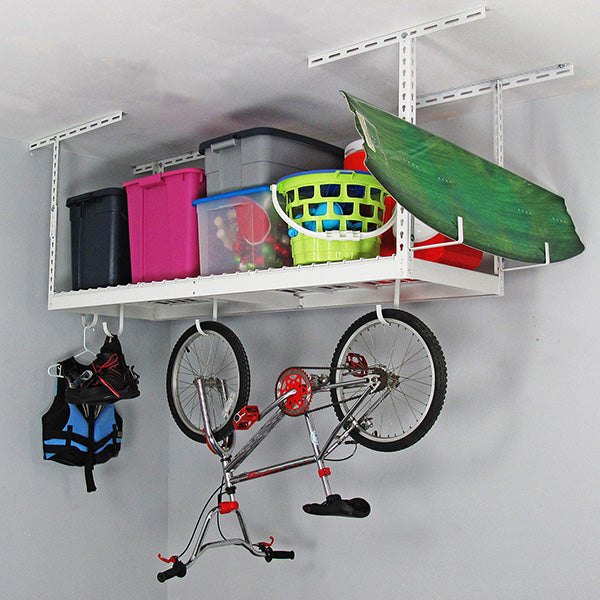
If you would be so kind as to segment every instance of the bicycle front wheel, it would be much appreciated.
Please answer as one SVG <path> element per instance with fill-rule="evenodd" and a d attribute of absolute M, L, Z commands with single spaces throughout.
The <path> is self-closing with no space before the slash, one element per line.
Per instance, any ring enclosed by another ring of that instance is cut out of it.
<path fill-rule="evenodd" d="M 394 309 L 384 309 L 382 313 L 385 324 L 381 322 L 374 311 L 356 320 L 344 333 L 335 350 L 331 365 L 330 380 L 335 383 L 356 382 L 358 377 L 371 373 L 379 373 L 382 382 L 378 389 L 365 399 L 361 408 L 350 422 L 353 427 L 350 435 L 361 445 L 377 451 L 396 451 L 409 447 L 419 440 L 431 429 L 441 410 L 446 392 L 447 376 L 445 360 L 439 343 L 427 326 L 412 314 Z M 339 420 L 343 420 L 358 397 L 356 388 L 333 388 L 331 392 L 334 410 Z M 369 369 L 357 370 L 356 364 L 367 365 Z"/>
<path fill-rule="evenodd" d="M 167 373 L 167 395 L 170 411 L 177 425 L 186 436 L 201 443 L 205 442 L 205 425 L 201 410 L 197 382 L 202 380 L 209 420 L 216 440 L 221 441 L 233 431 L 233 418 L 240 409 L 247 404 L 250 388 L 250 369 L 245 351 L 238 337 L 228 328 L 218 322 L 203 322 L 200 326 L 202 334 L 195 325 L 184 332 L 175 345 L 170 358 Z"/>

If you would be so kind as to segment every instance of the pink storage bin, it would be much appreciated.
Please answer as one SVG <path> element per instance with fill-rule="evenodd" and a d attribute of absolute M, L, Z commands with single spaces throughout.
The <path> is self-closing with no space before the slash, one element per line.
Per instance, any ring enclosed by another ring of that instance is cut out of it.
<path fill-rule="evenodd" d="M 190 168 L 176 170 L 149 176 L 128 182 L 123 185 L 127 194 L 132 280 L 133 283 L 165 280 L 198 276 L 200 272 L 199 261 L 199 246 L 197 216 L 192 200 L 206 195 L 206 184 L 204 170 Z"/>

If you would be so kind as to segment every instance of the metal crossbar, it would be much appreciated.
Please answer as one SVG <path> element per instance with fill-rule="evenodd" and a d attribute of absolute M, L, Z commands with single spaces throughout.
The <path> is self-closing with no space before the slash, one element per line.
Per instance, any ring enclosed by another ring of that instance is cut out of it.
<path fill-rule="evenodd" d="M 308 59 L 308 68 L 319 66 L 339 60 L 398 43 L 403 39 L 414 38 L 434 32 L 450 28 L 455 26 L 485 18 L 486 10 L 484 5 L 470 10 L 465 11 L 443 18 L 434 20 L 356 43 L 334 49 L 324 53 L 312 55 Z"/>

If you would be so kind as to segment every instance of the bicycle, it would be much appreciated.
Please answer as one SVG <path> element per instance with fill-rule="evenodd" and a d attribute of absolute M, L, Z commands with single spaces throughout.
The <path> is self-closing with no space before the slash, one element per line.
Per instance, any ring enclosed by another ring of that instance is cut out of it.
<path fill-rule="evenodd" d="M 205 504 L 185 550 L 179 555 L 161 559 L 174 565 L 157 575 L 159 582 L 185 575 L 189 567 L 208 549 L 236 544 L 269 562 L 274 559 L 294 559 L 294 551 L 272 549 L 272 543 L 251 541 L 235 495 L 237 484 L 315 463 L 325 494 L 324 502 L 305 504 L 302 510 L 313 515 L 365 518 L 370 512 L 370 504 L 362 498 L 344 499 L 332 492 L 328 477 L 332 473 L 326 463 L 331 454 L 343 444 L 361 445 L 376 451 L 397 451 L 415 444 L 431 429 L 442 408 L 446 391 L 447 375 L 445 360 L 439 343 L 429 328 L 414 315 L 399 309 L 379 309 L 356 320 L 343 334 L 335 349 L 331 363 L 328 367 L 291 367 L 283 371 L 277 381 L 274 400 L 264 410 L 249 404 L 250 371 L 246 353 L 238 337 L 222 323 L 208 321 L 191 327 L 183 333 L 173 349 L 167 371 L 167 393 L 169 408 L 178 427 L 190 439 L 206 444 L 221 461 L 223 472 L 221 484 Z M 286 416 L 303 417 L 313 454 L 240 473 L 234 472 Z M 236 515 L 242 536 L 204 542 L 212 518 L 231 513 Z M 321 446 L 311 414 L 332 406 L 338 421 Z M 232 453 L 235 432 L 249 430 L 256 422 L 264 422 L 238 452 Z M 312 396 L 329 391 L 331 402 L 315 406 Z M 198 534 L 198 527 L 211 500 L 218 493 L 218 502 L 208 511 Z M 197 533 L 197 540 L 188 559 L 180 559 L 190 548 Z"/>

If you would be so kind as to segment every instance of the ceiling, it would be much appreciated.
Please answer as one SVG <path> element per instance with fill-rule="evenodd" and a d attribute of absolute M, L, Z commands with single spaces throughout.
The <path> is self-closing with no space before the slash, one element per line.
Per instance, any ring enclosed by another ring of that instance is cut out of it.
<path fill-rule="evenodd" d="M 68 141 L 70 149 L 132 165 L 196 149 L 201 140 L 255 126 L 280 127 L 343 146 L 357 137 L 352 118 L 338 90 L 343 89 L 391 112 L 397 112 L 398 80 L 398 45 L 387 47 L 309 69 L 307 57 L 483 6 L 478 0 L 208 0 L 106 0 L 102 3 L 77 0 L 2 0 L 3 17 L 0 23 L 0 136 L 28 142 L 117 111 L 125 112 L 122 122 Z M 573 63 L 575 75 L 507 92 L 503 99 L 508 103 L 600 85 L 600 42 L 596 27 L 600 17 L 600 4 L 592 0 L 492 0 L 486 3 L 486 18 L 417 38 L 417 94 L 427 93 L 562 63 Z M 418 113 L 419 121 L 451 117 L 465 101 L 425 108 Z"/>

